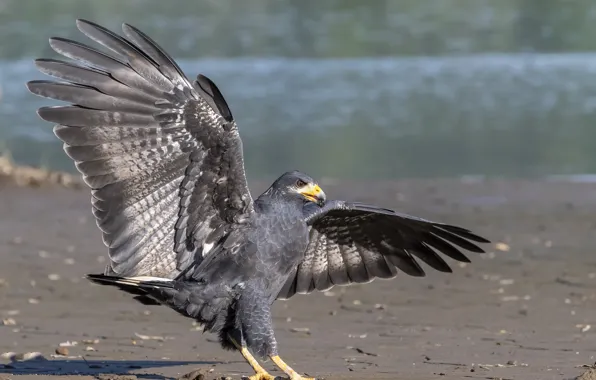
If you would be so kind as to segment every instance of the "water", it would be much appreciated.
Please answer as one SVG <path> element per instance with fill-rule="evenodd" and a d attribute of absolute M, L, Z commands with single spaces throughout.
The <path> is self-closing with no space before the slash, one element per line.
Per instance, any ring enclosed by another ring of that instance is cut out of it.
<path fill-rule="evenodd" d="M 494 2 L 471 0 L 376 1 L 374 7 L 363 1 L 298 2 L 254 0 L 241 3 L 233 1 L 175 2 L 147 1 L 107 2 L 47 0 L 42 2 L 6 1 L 0 5 L 0 33 L 8 37 L 0 48 L 0 141 L 18 162 L 73 171 L 73 165 L 61 149 L 50 124 L 37 119 L 35 108 L 56 103 L 29 94 L 23 84 L 28 80 L 45 78 L 33 68 L 33 57 L 56 57 L 47 46 L 47 37 L 57 35 L 85 41 L 73 25 L 75 17 L 85 17 L 117 29 L 122 20 L 138 26 L 167 48 L 191 78 L 201 72 L 215 81 L 225 95 L 240 126 L 245 148 L 247 170 L 250 177 L 270 177 L 295 167 L 316 176 L 366 178 L 481 175 L 502 176 L 534 176 L 596 173 L 596 5 L 589 1 L 566 2 L 523 0 Z"/>

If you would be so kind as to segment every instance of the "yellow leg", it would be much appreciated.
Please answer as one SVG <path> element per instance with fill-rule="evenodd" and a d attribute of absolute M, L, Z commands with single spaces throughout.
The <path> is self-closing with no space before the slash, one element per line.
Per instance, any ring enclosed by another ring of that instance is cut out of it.
<path fill-rule="evenodd" d="M 271 358 L 274 363 L 285 373 L 289 376 L 290 380 L 315 380 L 317 379 L 303 377 L 301 376 L 288 365 L 278 356 L 272 356 Z"/>
<path fill-rule="evenodd" d="M 250 365 L 256 373 L 248 378 L 250 380 L 275 380 L 275 376 L 270 375 L 258 362 L 254 357 L 248 350 L 246 347 L 243 347 L 230 336 L 228 334 L 228 337 L 235 347 L 240 351 L 242 355 L 245 359 Z"/>

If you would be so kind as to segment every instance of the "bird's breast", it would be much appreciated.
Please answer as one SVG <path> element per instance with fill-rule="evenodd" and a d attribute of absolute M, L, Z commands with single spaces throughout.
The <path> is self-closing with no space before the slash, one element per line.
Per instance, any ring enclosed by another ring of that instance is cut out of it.
<path fill-rule="evenodd" d="M 286 217 L 282 214 L 268 219 L 266 223 L 261 224 L 259 229 L 256 231 L 258 235 L 258 251 L 257 253 L 259 260 L 268 271 L 275 271 L 276 273 L 283 274 L 289 273 L 303 259 L 308 243 L 308 228 L 304 221 L 297 217 L 294 218 Z"/>

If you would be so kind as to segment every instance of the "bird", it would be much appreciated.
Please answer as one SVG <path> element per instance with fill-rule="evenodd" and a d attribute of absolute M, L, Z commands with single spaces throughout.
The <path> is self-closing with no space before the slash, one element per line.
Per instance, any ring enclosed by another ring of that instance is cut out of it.
<path fill-rule="evenodd" d="M 92 211 L 110 258 L 102 274 L 86 275 L 91 282 L 118 287 L 140 303 L 164 305 L 202 325 L 205 332 L 216 334 L 223 349 L 239 351 L 254 371 L 251 380 L 274 380 L 260 363 L 270 360 L 292 380 L 309 379 L 295 371 L 280 356 L 272 322 L 271 307 L 275 301 L 343 285 L 357 284 L 396 277 L 399 271 L 418 278 L 426 275 L 418 259 L 439 272 L 453 271 L 440 254 L 460 262 L 470 262 L 461 250 L 482 253 L 479 244 L 491 242 L 463 227 L 432 221 L 365 203 L 328 199 L 317 181 L 296 169 L 283 174 L 255 200 L 250 193 L 245 173 L 242 142 L 237 124 L 222 93 L 210 79 L 200 73 L 192 83 L 169 54 L 142 31 L 124 22 L 121 36 L 89 20 L 76 19 L 77 29 L 103 50 L 69 39 L 54 37 L 48 41 L 53 50 L 69 60 L 35 59 L 36 68 L 54 79 L 27 81 L 27 90 L 36 95 L 69 103 L 65 105 L 40 107 L 37 111 L 40 118 L 54 124 L 53 131 L 91 191 Z"/>

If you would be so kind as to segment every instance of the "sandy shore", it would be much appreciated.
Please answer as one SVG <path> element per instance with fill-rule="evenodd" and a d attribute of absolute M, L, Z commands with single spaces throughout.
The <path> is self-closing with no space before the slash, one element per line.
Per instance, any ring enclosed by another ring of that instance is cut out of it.
<path fill-rule="evenodd" d="M 431 272 L 423 279 L 402 276 L 392 281 L 377 281 L 368 285 L 334 289 L 329 293 L 304 296 L 275 304 L 274 319 L 282 356 L 299 371 L 329 379 L 402 379 L 407 380 L 454 379 L 573 379 L 596 361 L 596 192 L 593 184 L 517 181 L 491 181 L 466 183 L 455 180 L 407 180 L 374 184 L 321 181 L 329 196 L 373 202 L 428 218 L 464 225 L 493 240 L 487 255 L 470 255 L 473 264 L 455 265 L 453 275 Z M 0 353 L 40 352 L 46 360 L 20 361 L 6 353 L 0 360 L 0 379 L 175 379 L 195 369 L 203 369 L 206 379 L 252 374 L 239 355 L 221 350 L 212 336 L 196 331 L 192 322 L 165 308 L 142 306 L 114 289 L 92 285 L 82 278 L 85 273 L 102 272 L 106 252 L 90 212 L 89 191 L 54 185 L 18 186 L 9 180 L 0 181 L 0 318 Z M 255 184 L 254 191 L 263 190 L 265 183 Z M 62 342 L 61 352 L 67 356 L 55 356 Z"/>

